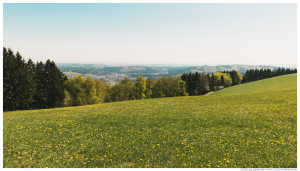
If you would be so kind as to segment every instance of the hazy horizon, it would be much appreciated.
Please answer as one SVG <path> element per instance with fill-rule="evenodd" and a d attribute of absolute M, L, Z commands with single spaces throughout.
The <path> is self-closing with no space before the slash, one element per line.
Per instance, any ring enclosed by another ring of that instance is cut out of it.
<path fill-rule="evenodd" d="M 72 64 L 93 65 L 97 65 L 110 66 L 114 67 L 115 66 L 149 66 L 166 67 L 187 67 L 200 66 L 198 67 L 207 66 L 228 66 L 226 65 L 235 66 L 266 66 L 290 68 L 297 68 L 297 65 L 293 66 L 287 66 L 269 65 L 262 65 L 258 64 L 256 65 L 238 64 L 218 64 L 214 65 L 200 64 L 161 64 L 141 63 L 94 63 L 82 62 L 84 63 L 76 62 L 77 63 L 71 62 L 58 62 L 57 65 Z"/>
<path fill-rule="evenodd" d="M 3 10 L 4 47 L 11 48 L 14 52 L 19 51 L 26 60 L 30 58 L 34 61 L 44 61 L 49 58 L 57 63 L 89 63 L 121 65 L 150 65 L 201 66 L 206 65 L 210 66 L 223 65 L 258 65 L 288 67 L 297 67 L 297 15 L 296 4 L 270 4 L 253 3 L 233 4 L 219 3 L 209 4 L 205 3 L 187 4 L 93 4 L 30 4 L 4 3 Z"/>

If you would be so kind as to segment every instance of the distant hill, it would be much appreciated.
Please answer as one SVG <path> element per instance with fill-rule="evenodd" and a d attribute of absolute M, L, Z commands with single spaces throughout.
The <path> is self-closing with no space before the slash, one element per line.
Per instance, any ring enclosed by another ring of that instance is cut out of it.
<path fill-rule="evenodd" d="M 222 71 L 228 71 L 235 70 L 244 73 L 247 71 L 245 70 L 254 69 L 262 69 L 267 68 L 274 69 L 279 67 L 271 66 L 251 65 L 223 65 L 213 66 L 209 66 L 203 65 L 205 66 L 200 66 L 181 68 L 183 69 L 174 68 L 170 68 L 169 73 L 172 74 L 187 73 L 191 72 L 210 73 Z"/>
<path fill-rule="evenodd" d="M 250 65 L 229 65 L 207 66 L 208 65 L 200 66 L 176 66 L 172 67 L 156 66 L 111 66 L 99 64 L 59 64 L 58 62 L 57 66 L 69 77 L 73 77 L 73 76 L 81 74 L 85 76 L 89 76 L 95 79 L 100 79 L 104 81 L 112 84 L 121 80 L 122 78 L 127 77 L 133 81 L 138 76 L 142 76 L 148 79 L 155 79 L 163 76 L 170 77 L 174 77 L 179 76 L 184 73 L 196 72 L 205 73 L 211 73 L 221 71 L 226 71 L 235 70 L 244 73 L 250 69 L 255 69 L 268 68 L 273 69 L 279 67 L 272 66 Z"/>

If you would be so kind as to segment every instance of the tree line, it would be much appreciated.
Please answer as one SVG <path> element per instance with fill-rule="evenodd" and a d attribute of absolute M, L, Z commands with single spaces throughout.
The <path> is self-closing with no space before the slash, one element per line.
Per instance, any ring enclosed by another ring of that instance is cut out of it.
<path fill-rule="evenodd" d="M 46 63 L 40 62 L 35 63 L 30 59 L 26 62 L 18 51 L 15 55 L 11 49 L 3 48 L 3 110 L 17 110 L 32 109 L 60 107 L 65 97 L 64 88 L 64 82 L 68 79 L 57 67 L 53 61 L 47 60 Z"/>
<path fill-rule="evenodd" d="M 77 76 L 68 79 L 58 68 L 53 61 L 48 60 L 44 63 L 39 61 L 35 63 L 30 59 L 26 62 L 18 51 L 15 55 L 10 49 L 3 48 L 3 107 L 4 111 L 31 109 L 52 108 L 66 106 L 76 106 L 119 101 L 144 99 L 193 95 L 202 95 L 212 91 L 216 91 L 227 87 L 244 83 L 286 74 L 296 73 L 298 69 L 290 69 L 280 68 L 272 70 L 270 69 L 256 69 L 247 70 L 245 74 L 235 71 L 227 71 L 212 73 L 185 73 L 176 78 L 168 77 L 161 77 L 155 80 L 153 79 L 149 80 L 139 75 L 134 83 L 126 77 L 118 83 L 114 85 L 110 85 L 100 80 L 94 80 L 89 77 Z"/>
<path fill-rule="evenodd" d="M 202 95 L 207 93 L 211 91 L 216 91 L 220 89 L 234 85 L 236 85 L 240 84 L 243 78 L 243 77 L 242 73 L 232 70 L 234 71 L 228 71 L 212 73 L 213 74 L 201 73 L 197 73 L 199 72 L 193 73 L 188 73 L 190 74 L 185 73 L 181 75 L 181 79 L 185 82 L 186 82 L 186 89 L 188 94 L 191 95 Z"/>
<path fill-rule="evenodd" d="M 89 77 L 84 77 L 80 75 L 69 79 L 58 68 L 54 62 L 48 59 L 45 63 L 41 62 L 34 62 L 30 59 L 26 62 L 19 52 L 15 53 L 10 49 L 3 48 L 3 107 L 4 111 L 50 108 L 68 106 L 76 106 L 118 101 L 143 99 L 152 98 L 166 97 L 183 96 L 188 95 L 184 81 L 179 78 L 163 77 L 156 80 L 149 80 L 139 75 L 134 83 L 127 78 L 122 79 L 120 82 L 114 85 L 110 85 L 100 80 L 94 80 Z"/>
<path fill-rule="evenodd" d="M 108 91 L 108 97 L 106 100 L 106 102 L 122 101 L 127 100 L 134 100 L 141 99 L 156 98 L 167 97 L 182 96 L 189 95 L 186 93 L 185 86 L 185 82 L 179 78 L 166 77 L 162 77 L 156 80 L 148 80 L 142 76 L 138 76 L 135 82 L 133 82 L 126 77 L 121 80 L 118 84 L 111 86 L 111 87 Z"/>
<path fill-rule="evenodd" d="M 270 69 L 253 69 L 247 70 L 243 78 L 243 83 L 245 83 L 259 80 L 273 77 L 283 75 L 294 73 L 297 73 L 297 69 L 292 69 L 288 68 L 288 69 L 283 68 L 280 68 L 272 70 Z"/>
<path fill-rule="evenodd" d="M 212 73 L 211 74 L 205 73 L 185 73 L 180 76 L 176 78 L 168 77 L 161 77 L 156 80 L 152 79 L 148 80 L 142 76 L 138 76 L 135 82 L 132 82 L 129 78 L 125 77 L 118 83 L 114 85 L 109 85 L 102 82 L 102 95 L 100 95 L 102 100 L 94 102 L 110 102 L 130 100 L 147 99 L 151 98 L 172 97 L 178 96 L 197 95 L 203 95 L 211 91 L 216 91 L 228 87 L 241 84 L 246 82 L 251 82 L 246 79 L 251 79 L 253 74 L 255 76 L 257 75 L 252 73 L 260 73 L 258 78 L 252 80 L 258 80 L 262 79 L 286 74 L 295 73 L 298 71 L 295 69 L 289 69 L 279 68 L 272 70 L 268 69 L 254 70 L 247 70 L 244 75 L 240 72 L 234 70 L 232 71 L 227 71 Z M 79 82 L 74 80 L 83 79 L 93 81 L 89 78 L 84 78 L 81 76 L 77 76 L 70 79 L 66 82 Z M 75 91 L 78 95 L 72 95 L 74 100 L 80 95 L 79 94 L 87 91 Z M 78 85 L 69 85 L 67 89 L 69 93 L 71 88 L 77 87 L 81 87 Z M 269 76 L 263 74 L 268 72 L 271 71 L 271 75 Z M 86 98 L 92 98 L 92 95 L 87 95 Z M 82 105 L 82 103 L 78 103 L 72 105 Z M 83 103 L 84 104 L 94 104 L 92 103 Z M 90 86 L 80 86 L 82 87 L 88 87 Z M 89 101 L 88 99 L 83 101 Z M 101 86 L 97 86 L 100 88 Z"/>

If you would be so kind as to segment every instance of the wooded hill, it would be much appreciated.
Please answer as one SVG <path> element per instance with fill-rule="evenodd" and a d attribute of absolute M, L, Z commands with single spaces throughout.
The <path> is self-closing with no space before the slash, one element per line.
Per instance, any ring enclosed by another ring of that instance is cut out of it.
<path fill-rule="evenodd" d="M 162 76 L 167 77 L 177 77 L 184 73 L 210 73 L 226 71 L 230 71 L 234 70 L 239 72 L 244 73 L 248 70 L 253 69 L 274 69 L 279 68 L 274 66 L 249 65 L 230 65 L 208 66 L 148 66 L 111 66 L 99 64 L 57 64 L 58 68 L 66 74 L 68 78 L 73 77 L 77 75 L 89 76 L 95 79 L 100 79 L 107 83 L 114 84 L 120 81 L 125 77 L 129 78 L 131 81 L 135 81 L 136 77 L 142 76 L 148 79 L 156 79 L 162 77 Z"/>

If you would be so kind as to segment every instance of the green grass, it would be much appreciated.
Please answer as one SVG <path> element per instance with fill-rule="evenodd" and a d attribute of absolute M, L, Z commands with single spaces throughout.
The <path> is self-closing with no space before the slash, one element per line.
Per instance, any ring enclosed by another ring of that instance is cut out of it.
<path fill-rule="evenodd" d="M 296 91 L 297 78 L 297 74 L 288 74 L 290 75 L 279 76 L 267 79 L 252 82 L 235 86 L 229 87 L 219 91 L 213 93 L 213 95 L 228 94 L 232 94 L 251 93 L 257 93 L 262 92 L 277 91 L 290 90 L 292 89 Z"/>
<path fill-rule="evenodd" d="M 217 95 L 199 96 L 166 98 L 118 102 L 87 106 L 39 110 L 8 112 L 4 112 L 3 161 L 5 167 L 152 167 L 231 167 L 235 168 L 252 167 L 259 168 L 280 167 L 284 168 L 297 167 L 297 110 L 296 74 L 269 79 L 275 84 L 283 83 L 287 86 L 276 86 L 271 83 L 266 83 L 271 86 L 270 91 L 255 91 L 251 92 L 247 90 L 242 91 L 242 86 L 253 90 L 266 80 L 250 83 L 250 88 L 245 84 L 230 88 L 232 92 L 241 92 L 245 94 Z"/>

